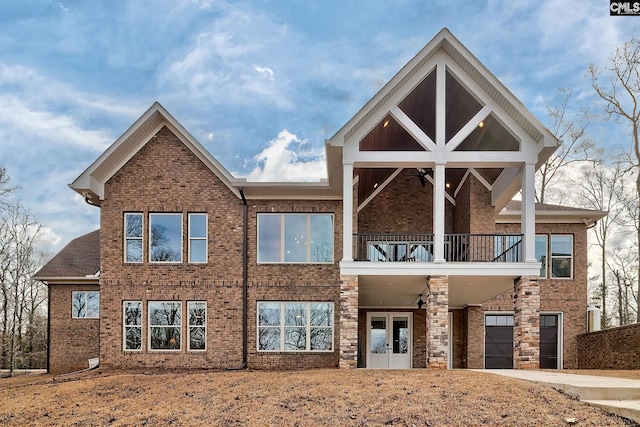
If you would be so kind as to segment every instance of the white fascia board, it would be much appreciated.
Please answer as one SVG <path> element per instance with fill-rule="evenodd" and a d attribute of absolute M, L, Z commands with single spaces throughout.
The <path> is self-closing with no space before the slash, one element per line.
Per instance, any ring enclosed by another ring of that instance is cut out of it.
<path fill-rule="evenodd" d="M 542 223 L 546 224 L 569 223 L 584 224 L 588 226 L 594 223 L 608 214 L 608 212 L 600 211 L 591 211 L 587 210 L 583 211 L 575 210 L 569 210 L 565 211 L 535 211 L 535 222 L 540 224 Z M 505 224 L 520 223 L 521 219 L 521 211 L 503 211 L 497 215 L 495 223 L 499 224 Z"/>
<path fill-rule="evenodd" d="M 335 145 L 342 146 L 345 141 L 345 135 L 368 114 L 408 75 L 426 58 L 431 54 L 439 49 L 445 38 L 453 37 L 448 29 L 444 28 L 422 49 L 393 77 L 383 86 L 381 90 L 358 111 L 355 116 L 348 121 L 342 128 L 338 130 L 334 136 L 329 139 L 331 145 Z M 433 63 L 430 69 L 434 67 L 436 63 Z"/>
<path fill-rule="evenodd" d="M 340 275 L 347 275 L 405 276 L 421 276 L 436 275 L 459 276 L 536 276 L 540 273 L 541 263 L 503 263 L 481 262 L 455 263 L 428 263 L 406 262 L 374 262 L 352 261 L 340 261 Z"/>
<path fill-rule="evenodd" d="M 99 277 L 33 277 L 33 279 L 39 281 L 44 282 L 48 285 L 64 285 L 93 284 L 99 284 Z"/>

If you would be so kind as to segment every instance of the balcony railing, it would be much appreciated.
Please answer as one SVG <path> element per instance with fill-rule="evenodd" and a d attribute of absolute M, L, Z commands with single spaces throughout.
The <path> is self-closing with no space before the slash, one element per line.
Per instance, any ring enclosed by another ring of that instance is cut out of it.
<path fill-rule="evenodd" d="M 433 234 L 360 233 L 354 235 L 355 246 L 354 255 L 356 261 L 379 262 L 421 262 L 426 263 L 434 261 L 434 243 Z M 444 234 L 444 257 L 447 262 L 521 262 L 522 256 L 522 234 Z"/>

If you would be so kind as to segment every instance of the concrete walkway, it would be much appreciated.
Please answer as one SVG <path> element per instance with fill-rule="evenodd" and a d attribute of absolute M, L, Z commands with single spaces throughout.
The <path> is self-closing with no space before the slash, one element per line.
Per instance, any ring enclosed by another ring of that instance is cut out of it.
<path fill-rule="evenodd" d="M 506 376 L 530 381 L 551 387 L 587 404 L 598 407 L 606 411 L 632 420 L 640 424 L 640 380 L 572 374 L 565 374 L 560 371 L 553 372 L 521 370 L 477 370 L 475 371 Z"/>

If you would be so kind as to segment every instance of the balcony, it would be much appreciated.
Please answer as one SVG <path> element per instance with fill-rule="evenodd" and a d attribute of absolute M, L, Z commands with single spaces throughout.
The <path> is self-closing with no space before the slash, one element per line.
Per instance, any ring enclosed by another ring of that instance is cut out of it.
<path fill-rule="evenodd" d="M 354 260 L 368 262 L 408 262 L 429 263 L 434 261 L 434 234 L 406 234 L 384 233 L 360 233 L 354 235 Z M 522 262 L 522 234 L 444 234 L 444 254 L 446 262 L 456 262 L 461 263 L 470 262 L 511 263 Z"/>

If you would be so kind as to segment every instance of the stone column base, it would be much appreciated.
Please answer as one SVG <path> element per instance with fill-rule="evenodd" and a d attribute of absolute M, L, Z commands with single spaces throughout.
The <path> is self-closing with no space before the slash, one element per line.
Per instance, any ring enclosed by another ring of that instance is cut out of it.
<path fill-rule="evenodd" d="M 447 369 L 448 365 L 448 334 L 449 330 L 448 303 L 448 276 L 432 276 L 428 278 L 428 284 L 430 292 L 427 301 L 426 322 L 427 320 L 427 367 L 431 369 Z"/>
<path fill-rule="evenodd" d="M 340 347 L 339 366 L 342 369 L 357 368 L 358 346 L 358 306 L 359 302 L 358 293 L 358 276 L 341 276 L 340 297 L 340 320 L 339 343 Z"/>
<path fill-rule="evenodd" d="M 537 276 L 523 276 L 515 280 L 514 285 L 514 353 L 513 357 L 514 363 L 514 369 L 539 369 L 539 363 L 540 349 L 539 345 L 540 337 L 540 294 Z"/>

